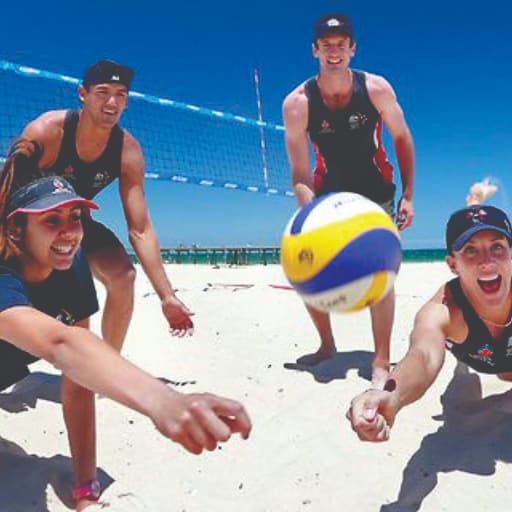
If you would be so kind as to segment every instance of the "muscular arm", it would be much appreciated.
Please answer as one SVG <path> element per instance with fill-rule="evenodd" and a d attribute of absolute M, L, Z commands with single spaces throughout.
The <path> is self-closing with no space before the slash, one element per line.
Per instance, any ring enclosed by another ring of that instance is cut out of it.
<path fill-rule="evenodd" d="M 165 273 L 161 258 L 159 242 L 151 222 L 145 198 L 143 186 L 144 176 L 144 162 L 142 152 L 138 143 L 129 134 L 125 134 L 122 157 L 122 169 L 119 183 L 120 193 L 129 234 L 129 239 L 143 268 L 161 301 L 174 294 L 172 287 Z"/>
<path fill-rule="evenodd" d="M 368 92 L 371 100 L 381 116 L 392 137 L 401 177 L 402 195 L 398 210 L 398 214 L 402 230 L 411 224 L 414 214 L 412 204 L 415 170 L 415 156 L 413 140 L 402 110 L 391 86 L 384 78 L 374 75 L 368 75 Z"/>
<path fill-rule="evenodd" d="M 444 344 L 450 323 L 450 315 L 448 307 L 443 303 L 444 287 L 420 310 L 416 316 L 413 330 L 410 337 L 410 346 L 407 353 L 390 375 L 384 391 L 376 390 L 367 391 L 354 399 L 347 416 L 361 440 L 374 441 L 382 441 L 387 439 L 389 435 L 389 428 L 394 422 L 396 414 L 405 406 L 419 399 L 425 393 L 435 380 L 444 362 L 445 350 Z"/>
<path fill-rule="evenodd" d="M 395 390 L 391 393 L 393 403 L 397 413 L 402 407 L 419 399 L 425 393 L 435 380 L 443 364 L 445 355 L 445 347 L 446 327 L 449 322 L 449 315 L 447 306 L 440 303 L 434 298 L 421 309 L 416 316 L 413 330 L 410 336 L 410 346 L 406 355 L 398 364 L 390 376 L 393 384 L 387 383 L 395 386 Z"/>
<path fill-rule="evenodd" d="M 128 227 L 130 241 L 139 260 L 154 289 L 161 300 L 162 309 L 174 334 L 182 334 L 193 326 L 189 316 L 193 314 L 177 299 L 165 272 L 160 253 L 160 246 L 154 229 L 151 222 L 145 198 L 143 186 L 144 176 L 144 162 L 141 149 L 137 141 L 129 134 L 125 134 L 122 157 L 122 166 L 120 180 L 120 194 Z"/>
<path fill-rule="evenodd" d="M 309 144 L 307 132 L 308 114 L 308 108 L 307 99 L 301 86 L 286 97 L 283 103 L 283 116 L 285 128 L 285 140 L 288 158 L 290 163 L 292 182 L 299 206 L 311 201 L 314 197 L 310 171 Z"/>

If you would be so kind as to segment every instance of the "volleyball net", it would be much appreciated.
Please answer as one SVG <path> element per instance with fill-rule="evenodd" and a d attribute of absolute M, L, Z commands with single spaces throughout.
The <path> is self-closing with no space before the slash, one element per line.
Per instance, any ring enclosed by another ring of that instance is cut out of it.
<path fill-rule="evenodd" d="M 129 107 L 122 116 L 121 124 L 137 138 L 143 148 L 146 164 L 146 178 L 215 187 L 278 195 L 294 196 L 290 189 L 289 169 L 284 142 L 284 128 L 280 125 L 201 107 L 134 91 L 129 92 Z M 19 136 L 26 124 L 46 111 L 79 107 L 77 88 L 81 81 L 77 78 L 20 65 L 0 60 L 0 157 L 4 159 L 12 141 Z"/>

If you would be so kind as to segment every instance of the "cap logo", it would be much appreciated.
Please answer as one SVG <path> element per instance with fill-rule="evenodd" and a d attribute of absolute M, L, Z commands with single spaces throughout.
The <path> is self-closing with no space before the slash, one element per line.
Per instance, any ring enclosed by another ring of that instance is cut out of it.
<path fill-rule="evenodd" d="M 329 19 L 326 24 L 330 27 L 340 26 L 341 24 L 339 20 L 334 18 L 330 19 Z"/>
<path fill-rule="evenodd" d="M 111 78 L 112 81 L 119 81 L 120 79 L 119 75 L 113 75 Z"/>
<path fill-rule="evenodd" d="M 67 192 L 66 188 L 63 182 L 57 179 L 54 179 L 53 183 L 54 187 L 52 194 L 64 193 Z"/>
<path fill-rule="evenodd" d="M 485 222 L 485 219 L 487 215 L 486 211 L 482 209 L 478 209 L 480 210 L 474 210 L 467 212 L 466 217 L 474 223 Z"/>

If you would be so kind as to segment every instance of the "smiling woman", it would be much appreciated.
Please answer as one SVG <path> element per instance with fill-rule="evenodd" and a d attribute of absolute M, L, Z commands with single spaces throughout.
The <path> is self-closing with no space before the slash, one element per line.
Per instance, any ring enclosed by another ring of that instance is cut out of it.
<path fill-rule="evenodd" d="M 198 455 L 203 449 L 214 450 L 219 442 L 226 441 L 237 431 L 248 438 L 251 424 L 243 406 L 237 402 L 209 394 L 184 395 L 173 391 L 162 383 L 128 362 L 106 343 L 88 331 L 89 317 L 99 309 L 90 269 L 79 247 L 83 236 L 82 217 L 89 217 L 89 210 L 97 208 L 96 203 L 78 196 L 69 182 L 58 176 L 42 177 L 36 165 L 40 151 L 38 144 L 22 139 L 14 146 L 0 174 L 0 391 L 17 382 L 29 373 L 28 365 L 40 358 L 44 358 L 62 370 L 65 375 L 62 380 L 62 402 L 75 474 L 75 487 L 72 493 L 78 512 L 100 498 L 101 490 L 96 477 L 94 391 L 111 398 L 149 417 L 162 434 L 179 443 L 189 451 Z"/>

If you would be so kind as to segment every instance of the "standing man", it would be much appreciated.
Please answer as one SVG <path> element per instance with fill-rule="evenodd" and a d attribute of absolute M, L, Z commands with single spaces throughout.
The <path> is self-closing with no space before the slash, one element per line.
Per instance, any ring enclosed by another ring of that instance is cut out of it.
<path fill-rule="evenodd" d="M 394 199 L 393 168 L 387 158 L 381 139 L 383 121 L 391 134 L 401 175 L 402 195 L 398 203 L 397 224 L 401 231 L 412 223 L 414 212 L 412 202 L 414 170 L 414 149 L 412 137 L 393 89 L 383 77 L 366 72 L 351 69 L 349 65 L 356 48 L 351 20 L 346 15 L 330 14 L 318 19 L 314 27 L 312 52 L 319 61 L 319 74 L 298 86 L 285 99 L 283 105 L 286 145 L 291 168 L 293 186 L 300 206 L 323 194 L 344 191 L 359 193 L 380 204 L 390 215 L 394 216 Z M 393 289 L 385 299 L 370 308 L 375 349 L 372 367 L 372 382 L 375 387 L 382 387 L 389 370 L 389 347 L 394 314 L 395 297 Z M 337 354 L 329 315 L 306 306 L 320 336 L 321 345 L 317 352 L 299 359 L 298 363 L 314 365 Z M 315 169 L 312 178 L 310 172 L 309 140 L 312 144 L 315 157 Z"/>
<path fill-rule="evenodd" d="M 119 191 L 128 227 L 130 241 L 143 268 L 160 299 L 163 313 L 167 320 L 172 334 L 182 336 L 193 332 L 192 312 L 177 298 L 167 277 L 161 260 L 159 243 L 151 222 L 144 195 L 144 159 L 140 145 L 132 135 L 118 125 L 119 118 L 127 106 L 128 92 L 134 73 L 131 68 L 103 59 L 87 69 L 78 90 L 82 108 L 78 110 L 62 110 L 46 112 L 26 126 L 18 144 L 25 144 L 43 173 L 61 175 L 72 184 L 80 196 L 90 199 L 119 177 Z M 107 294 L 102 321 L 102 337 L 120 352 L 133 311 L 135 270 L 123 246 L 114 234 L 102 224 L 89 218 L 84 221 L 84 239 L 82 245 L 93 273 L 106 287 Z"/>

